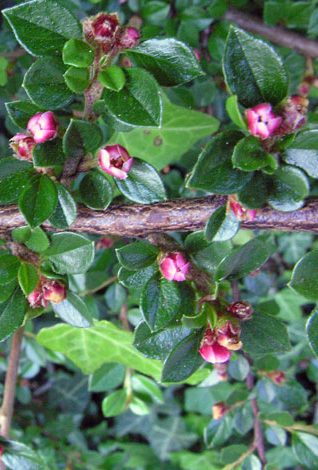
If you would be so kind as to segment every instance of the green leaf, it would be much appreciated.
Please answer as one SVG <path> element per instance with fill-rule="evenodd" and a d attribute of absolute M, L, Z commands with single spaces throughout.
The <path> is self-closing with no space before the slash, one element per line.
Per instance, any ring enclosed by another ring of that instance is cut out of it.
<path fill-rule="evenodd" d="M 218 266 L 214 277 L 216 281 L 220 281 L 224 279 L 232 280 L 241 278 L 249 274 L 262 266 L 266 261 L 269 255 L 267 247 L 261 240 L 254 238 L 245 244 L 233 250 L 229 255 L 224 258 Z"/>
<path fill-rule="evenodd" d="M 226 104 L 226 109 L 232 121 L 239 127 L 245 130 L 247 130 L 247 125 L 240 111 L 238 103 L 238 99 L 236 95 L 232 95 L 227 99 Z"/>
<path fill-rule="evenodd" d="M 25 295 L 28 296 L 35 288 L 38 282 L 39 277 L 37 272 L 35 268 L 31 265 L 23 262 L 20 266 L 18 273 L 18 278 L 20 286 Z"/>
<path fill-rule="evenodd" d="M 306 323 L 306 329 L 308 341 L 310 346 L 317 358 L 318 356 L 318 308 L 316 307 L 312 312 Z"/>
<path fill-rule="evenodd" d="M 43 174 L 35 176 L 19 197 L 19 209 L 30 226 L 34 228 L 43 223 L 53 212 L 57 203 L 57 192 L 51 179 L 47 175 Z"/>
<path fill-rule="evenodd" d="M 156 260 L 159 253 L 159 249 L 157 247 L 146 242 L 134 242 L 136 243 L 131 243 L 123 247 L 116 250 L 117 257 L 122 266 L 129 270 L 134 271 L 145 268 L 153 264 Z"/>
<path fill-rule="evenodd" d="M 20 263 L 19 258 L 10 254 L 3 254 L 0 258 L 0 284 L 6 284 L 11 281 L 17 276 L 20 265 Z"/>
<path fill-rule="evenodd" d="M 95 54 L 93 49 L 86 43 L 80 39 L 72 38 L 64 44 L 62 57 L 65 64 L 70 65 L 76 67 L 82 68 L 90 66 L 93 63 Z"/>
<path fill-rule="evenodd" d="M 68 292 L 67 297 L 64 301 L 57 303 L 52 303 L 52 307 L 55 314 L 56 314 L 63 320 L 67 323 L 75 327 L 80 328 L 84 328 L 92 326 L 92 316 L 85 302 L 77 295 L 71 292 Z"/>
<path fill-rule="evenodd" d="M 135 127 L 145 126 L 150 127 L 160 127 L 162 119 L 162 111 L 161 92 L 159 86 L 151 75 L 145 70 L 137 68 L 125 68 L 126 80 L 124 88 L 118 92 L 107 90 L 104 91 L 103 96 L 107 111 L 117 122 Z"/>
<path fill-rule="evenodd" d="M 14 124 L 23 129 L 26 129 L 28 122 L 33 116 L 41 111 L 39 107 L 28 101 L 15 101 L 11 102 L 5 103 L 6 108 L 8 113 Z"/>
<path fill-rule="evenodd" d="M 71 119 L 69 126 L 68 126 L 63 138 L 63 148 L 68 157 L 72 158 L 76 158 L 83 157 L 89 153 L 93 153 L 100 147 L 102 143 L 103 137 L 102 133 L 98 125 L 89 122 Z"/>
<path fill-rule="evenodd" d="M 131 368 L 132 364 L 134 369 L 146 375 L 149 375 L 158 380 L 160 377 L 162 366 L 159 361 L 151 360 L 146 358 L 132 346 L 132 341 L 133 337 L 132 333 L 120 329 L 110 322 L 104 320 L 96 323 L 92 328 L 80 329 L 64 324 L 59 324 L 54 327 L 42 329 L 37 336 L 37 341 L 42 345 L 54 351 L 59 352 L 64 354 L 80 368 L 84 374 L 91 374 L 100 367 L 104 363 L 119 363 Z"/>
<path fill-rule="evenodd" d="M 104 364 L 93 374 L 89 378 L 89 385 L 88 390 L 92 392 L 102 392 L 112 390 L 118 387 L 124 381 L 125 375 L 126 370 L 124 366 L 120 364 Z"/>
<path fill-rule="evenodd" d="M 203 328 L 192 332 L 191 334 L 175 346 L 165 361 L 162 373 L 161 382 L 179 382 L 183 381 L 189 377 L 203 364 L 203 360 L 199 352 L 200 345 L 204 332 Z"/>
<path fill-rule="evenodd" d="M 165 200 L 166 196 L 164 185 L 158 173 L 150 164 L 135 158 L 132 166 L 128 173 L 128 178 L 121 180 L 115 177 L 115 181 L 118 188 L 127 198 L 135 202 L 142 203 L 152 203 Z"/>
<path fill-rule="evenodd" d="M 155 273 L 158 269 L 158 266 L 153 265 L 137 271 L 132 271 L 127 269 L 123 267 L 119 269 L 118 276 L 118 281 L 126 287 L 129 288 L 142 288 Z"/>
<path fill-rule="evenodd" d="M 5 302 L 12 294 L 15 288 L 16 288 L 17 282 L 16 278 L 14 278 L 11 282 L 4 284 L 1 285 L 0 294 L 0 303 Z"/>
<path fill-rule="evenodd" d="M 142 375 L 138 374 L 134 374 L 132 378 L 132 388 L 136 395 L 143 400 L 149 403 L 153 402 L 158 403 L 164 403 L 164 399 L 163 394 L 161 390 L 157 384 L 152 380 Z"/>
<path fill-rule="evenodd" d="M 292 275 L 290 283 L 288 284 L 294 291 L 310 300 L 314 301 L 318 301 L 318 249 L 312 251 L 307 254 L 301 259 L 298 262 L 295 266 Z"/>
<path fill-rule="evenodd" d="M 3 14 L 8 21 L 13 30 L 17 39 L 23 48 L 32 55 L 39 56 L 60 54 L 65 41 L 72 37 L 81 39 L 82 33 L 82 28 L 80 23 L 73 14 L 59 3 L 54 1 L 36 0 L 21 4 L 14 7 L 3 10 Z"/>
<path fill-rule="evenodd" d="M 112 188 L 108 180 L 101 172 L 97 171 L 92 171 L 85 175 L 85 176 L 81 182 L 79 188 L 80 197 L 86 206 L 92 209 L 99 210 L 103 210 L 108 207 L 112 200 Z"/>
<path fill-rule="evenodd" d="M 64 80 L 65 66 L 61 60 L 62 59 L 51 57 L 44 57 L 34 62 L 25 75 L 23 83 L 25 90 L 32 101 L 41 108 L 54 110 L 67 105 L 73 100 L 74 95 L 67 86 Z"/>
<path fill-rule="evenodd" d="M 252 355 L 262 355 L 270 353 L 281 353 L 289 351 L 291 348 L 287 330 L 282 321 L 273 316 L 258 312 L 254 312 L 252 317 L 249 321 L 243 322 L 241 326 L 242 328 L 241 339 L 243 343 L 243 350 Z"/>
<path fill-rule="evenodd" d="M 274 156 L 268 153 L 264 152 L 258 138 L 254 136 L 248 136 L 238 142 L 238 143 L 235 147 L 232 158 L 233 167 L 240 169 L 243 171 L 254 171 L 264 167 L 270 166 L 271 168 L 276 169 L 278 165 L 277 161 Z"/>
<path fill-rule="evenodd" d="M 297 134 L 291 145 L 286 149 L 286 154 L 284 157 L 284 159 L 288 164 L 297 166 L 303 169 L 310 176 L 314 178 L 318 178 L 318 129 L 311 129 Z"/>
<path fill-rule="evenodd" d="M 71 66 L 66 71 L 63 76 L 68 87 L 72 92 L 76 93 L 80 93 L 84 91 L 88 87 L 90 82 L 89 71 L 87 68 L 79 68 Z"/>
<path fill-rule="evenodd" d="M 152 39 L 145 41 L 138 46 L 128 51 L 127 54 L 134 64 L 147 70 L 154 76 L 160 85 L 165 86 L 177 86 L 192 80 L 203 73 L 199 64 L 192 50 L 185 44 L 173 38 L 168 38 L 164 39 Z"/>
<path fill-rule="evenodd" d="M 316 436 L 302 432 L 293 433 L 292 440 L 293 450 L 296 457 L 299 462 L 309 468 L 314 469 L 318 464 L 318 439 Z"/>
<path fill-rule="evenodd" d="M 307 178 L 301 170 L 291 166 L 282 166 L 273 174 L 271 184 L 272 184 L 270 193 L 268 199 L 269 204 L 276 210 L 285 212 L 296 210 L 303 206 L 303 199 L 309 195 L 309 184 Z"/>
<path fill-rule="evenodd" d="M 2 460 L 6 467 L 11 470 L 51 470 L 52 467 L 48 467 L 47 463 L 40 453 L 35 451 L 29 447 L 21 443 L 14 441 L 6 441 L 4 445 L 5 451 L 4 455 L 2 456 Z"/>
<path fill-rule="evenodd" d="M 222 206 L 214 212 L 209 219 L 206 225 L 205 230 L 205 236 L 208 242 L 220 242 L 229 240 L 235 236 L 239 228 L 239 222 L 233 213 L 231 211 L 228 215 L 226 206 Z"/>
<path fill-rule="evenodd" d="M 229 194 L 235 193 L 239 190 L 250 180 L 252 174 L 232 168 L 232 164 L 231 159 L 234 148 L 238 141 L 244 136 L 241 132 L 229 130 L 219 134 L 211 140 L 203 150 L 199 157 L 187 182 L 187 187 L 201 189 L 214 193 Z"/>
<path fill-rule="evenodd" d="M 268 194 L 270 190 L 270 186 L 271 182 L 270 178 L 265 174 L 260 171 L 253 172 L 251 179 L 248 182 L 237 194 L 237 199 L 242 205 L 248 209 L 257 209 L 263 207 L 267 200 Z"/>
<path fill-rule="evenodd" d="M 124 87 L 126 81 L 126 77 L 125 74 L 121 68 L 117 66 L 111 66 L 106 69 L 106 70 L 99 73 L 98 78 L 99 82 L 106 88 L 113 91 L 118 92 Z"/>
<path fill-rule="evenodd" d="M 214 448 L 220 446 L 226 442 L 231 435 L 233 430 L 233 423 L 232 425 L 233 420 L 228 416 L 224 416 L 219 420 L 212 420 L 208 426 L 205 430 L 204 438 L 206 446 L 209 448 Z"/>
<path fill-rule="evenodd" d="M 219 124 L 218 120 L 204 113 L 191 110 L 170 103 L 167 98 L 163 95 L 163 117 L 160 129 L 135 129 L 130 132 L 116 132 L 112 137 L 110 143 L 117 143 L 125 147 L 131 155 L 135 155 L 151 164 L 158 170 L 178 161 L 184 153 L 188 151 L 196 141 L 210 135 L 217 131 Z"/>
<path fill-rule="evenodd" d="M 24 295 L 18 286 L 14 291 L 12 296 L 6 301 L 0 304 L 0 341 L 4 340 L 20 327 L 23 323 L 26 310 L 26 299 Z"/>
<path fill-rule="evenodd" d="M 53 167 L 57 166 L 64 165 L 65 159 L 65 155 L 63 151 L 62 144 L 62 140 L 57 138 L 37 145 L 36 145 L 33 151 L 33 161 L 35 166 L 40 168 L 49 167 Z"/>
<path fill-rule="evenodd" d="M 102 406 L 102 412 L 105 417 L 109 417 L 116 416 L 124 412 L 128 405 L 128 394 L 126 389 L 121 389 L 123 390 L 118 390 L 110 394 L 103 399 Z"/>
<path fill-rule="evenodd" d="M 236 94 L 240 103 L 247 107 L 252 107 L 260 103 L 268 102 L 274 105 L 278 104 L 287 95 L 288 87 L 288 79 L 287 72 L 281 59 L 273 48 L 263 41 L 258 39 L 237 28 L 231 27 L 226 44 L 223 62 L 223 70 L 227 84 L 232 94 Z"/>
<path fill-rule="evenodd" d="M 16 201 L 24 189 L 28 182 L 32 167 L 31 163 L 24 161 L 20 161 L 14 158 L 10 157 L 8 158 L 4 158 L 0 160 L 0 204 L 4 204 Z"/>
<path fill-rule="evenodd" d="M 65 229 L 72 225 L 72 223 L 76 220 L 77 212 L 77 208 L 75 200 L 71 194 L 63 185 L 59 183 L 54 183 L 57 191 L 57 204 L 53 213 L 50 217 L 49 221 L 53 226 L 61 229 Z"/>
<path fill-rule="evenodd" d="M 39 227 L 38 227 L 33 230 L 30 230 L 30 235 L 24 243 L 30 250 L 41 253 L 41 252 L 46 250 L 49 247 L 50 243 L 48 238 L 45 232 Z"/>
<path fill-rule="evenodd" d="M 94 259 L 94 242 L 82 235 L 69 232 L 64 232 L 62 233 L 57 233 L 52 235 L 50 248 L 43 253 L 44 256 L 52 262 L 56 271 L 61 274 L 74 274 L 83 273 L 87 271 L 91 265 Z"/>

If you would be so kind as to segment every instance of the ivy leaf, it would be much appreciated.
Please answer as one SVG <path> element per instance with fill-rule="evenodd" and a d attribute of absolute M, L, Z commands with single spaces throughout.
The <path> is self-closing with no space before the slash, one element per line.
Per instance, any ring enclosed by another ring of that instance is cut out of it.
<path fill-rule="evenodd" d="M 4 302 L 0 304 L 0 341 L 4 340 L 21 326 L 23 322 L 26 310 L 26 299 L 24 295 L 19 287 L 17 287 L 10 298 Z"/>
<path fill-rule="evenodd" d="M 97 171 L 92 171 L 85 175 L 85 176 L 81 182 L 79 188 L 79 192 L 82 200 L 87 207 L 97 210 L 103 210 L 108 207 L 112 200 L 112 188 L 108 180 L 101 172 Z"/>
<path fill-rule="evenodd" d="M 145 41 L 138 46 L 126 52 L 130 59 L 134 64 L 147 70 L 154 76 L 160 85 L 165 86 L 177 86 L 192 80 L 198 76 L 203 75 L 201 68 L 192 50 L 185 44 L 173 38 L 168 38 L 164 39 L 152 39 Z"/>
<path fill-rule="evenodd" d="M 52 303 L 52 307 L 54 312 L 63 320 L 67 323 L 75 327 L 80 328 L 84 328 L 92 326 L 92 316 L 85 302 L 77 295 L 71 292 L 69 292 L 66 299 L 64 301 L 57 303 Z"/>
<path fill-rule="evenodd" d="M 318 301 L 318 249 L 317 249 L 310 252 L 298 261 L 294 268 L 289 286 L 291 288 L 299 294 L 303 296 L 312 301 Z"/>
<path fill-rule="evenodd" d="M 77 213 L 77 206 L 75 201 L 73 197 L 69 191 L 63 185 L 59 183 L 54 183 L 57 191 L 57 203 L 54 211 L 50 217 L 49 221 L 53 226 L 61 229 L 65 229 L 71 226 L 76 219 Z"/>

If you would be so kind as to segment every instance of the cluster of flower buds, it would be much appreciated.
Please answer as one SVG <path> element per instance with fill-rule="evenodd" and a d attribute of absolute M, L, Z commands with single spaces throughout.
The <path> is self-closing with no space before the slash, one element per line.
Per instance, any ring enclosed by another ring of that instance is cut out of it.
<path fill-rule="evenodd" d="M 257 210 L 252 210 L 244 208 L 238 201 L 236 196 L 237 195 L 233 194 L 228 197 L 227 205 L 228 209 L 228 211 L 232 211 L 236 218 L 240 221 L 252 221 L 256 218 Z"/>
<path fill-rule="evenodd" d="M 114 145 L 108 145 L 103 148 L 99 150 L 99 155 L 98 155 L 101 168 L 109 174 L 117 178 L 121 179 L 125 179 L 128 177 L 128 173 L 133 163 L 133 159 L 125 148 L 118 144 Z"/>
<path fill-rule="evenodd" d="M 226 406 L 224 402 L 217 402 L 219 403 L 215 403 L 212 407 L 212 415 L 214 420 L 220 420 L 224 415 L 224 414 L 228 412 L 230 408 L 227 406 Z"/>
<path fill-rule="evenodd" d="M 58 126 L 54 114 L 50 111 L 45 111 L 47 112 L 37 114 L 30 119 L 27 125 L 28 134 L 16 134 L 10 141 L 10 146 L 14 151 L 15 157 L 21 160 L 26 160 L 32 162 L 32 157 L 33 149 L 36 144 L 43 143 L 56 137 L 58 130 Z"/>
<path fill-rule="evenodd" d="M 31 307 L 34 308 L 42 307 L 46 308 L 49 302 L 56 304 L 62 302 L 66 297 L 66 290 L 65 285 L 60 282 L 56 280 L 46 278 L 42 275 L 36 287 L 27 297 L 27 299 Z"/>
<path fill-rule="evenodd" d="M 112 247 L 114 243 L 114 239 L 110 237 L 106 236 L 104 236 L 99 240 L 97 241 L 96 245 L 96 249 L 108 249 Z"/>
<path fill-rule="evenodd" d="M 247 320 L 250 318 L 253 311 L 252 307 L 248 302 L 244 301 L 236 301 L 238 302 L 231 303 L 227 308 L 229 312 L 230 313 L 234 316 L 238 318 L 242 321 Z"/>
<path fill-rule="evenodd" d="M 203 359 L 208 362 L 215 364 L 227 362 L 230 359 L 232 352 L 241 349 L 242 343 L 239 339 L 241 331 L 238 321 L 228 316 L 221 316 L 219 319 L 216 327 L 212 330 L 208 327 L 202 340 L 199 351 Z"/>
<path fill-rule="evenodd" d="M 172 281 L 185 281 L 187 276 L 188 271 L 190 266 L 190 262 L 187 262 L 184 258 L 181 253 L 166 253 L 159 261 L 159 267 L 162 274 L 167 280 Z"/>
<path fill-rule="evenodd" d="M 92 46 L 99 45 L 101 48 L 104 54 L 108 54 L 114 48 L 118 50 L 129 49 L 136 45 L 140 36 L 138 30 L 132 27 L 121 27 L 117 13 L 110 13 L 110 14 L 101 12 L 95 16 L 86 18 L 83 24 L 83 31 L 86 41 Z"/>

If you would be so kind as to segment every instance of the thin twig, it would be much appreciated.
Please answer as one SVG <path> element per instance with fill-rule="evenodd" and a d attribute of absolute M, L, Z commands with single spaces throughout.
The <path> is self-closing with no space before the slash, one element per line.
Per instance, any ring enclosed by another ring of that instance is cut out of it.
<path fill-rule="evenodd" d="M 107 279 L 107 280 L 97 287 L 92 289 L 81 291 L 77 293 L 80 296 L 85 296 L 93 294 L 101 290 L 117 280 L 117 276 L 114 276 Z"/>

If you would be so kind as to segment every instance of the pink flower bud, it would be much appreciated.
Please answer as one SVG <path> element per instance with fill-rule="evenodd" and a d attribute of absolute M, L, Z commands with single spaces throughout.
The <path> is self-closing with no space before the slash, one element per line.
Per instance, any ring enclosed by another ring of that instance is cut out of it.
<path fill-rule="evenodd" d="M 201 58 L 200 51 L 198 49 L 194 49 L 193 51 L 196 58 L 198 62 L 202 59 Z"/>
<path fill-rule="evenodd" d="M 14 156 L 19 159 L 22 160 L 26 160 L 32 162 L 32 157 L 33 149 L 36 144 L 36 143 L 33 138 L 25 134 L 16 134 L 15 136 L 10 139 L 10 146 L 14 151 L 15 152 Z"/>
<path fill-rule="evenodd" d="M 247 320 L 251 315 L 253 311 L 253 309 L 249 303 L 241 301 L 238 301 L 233 303 L 228 306 L 228 310 L 231 314 L 235 316 L 241 320 Z"/>
<path fill-rule="evenodd" d="M 66 297 L 66 290 L 65 285 L 64 285 L 57 281 L 52 281 L 50 280 L 43 285 L 43 297 L 45 300 L 55 304 L 62 302 Z"/>
<path fill-rule="evenodd" d="M 190 262 L 186 262 L 186 261 L 180 253 L 168 253 L 159 264 L 160 270 L 162 274 L 167 280 L 172 281 L 186 281 L 186 276 L 190 266 Z"/>
<path fill-rule="evenodd" d="M 272 371 L 267 373 L 266 375 L 270 378 L 271 381 L 277 385 L 281 385 L 286 382 L 286 377 L 283 371 L 275 370 L 277 371 Z"/>
<path fill-rule="evenodd" d="M 48 305 L 48 301 L 43 297 L 43 292 L 41 287 L 36 287 L 27 297 L 27 299 L 31 307 L 34 308 L 44 307 L 45 309 Z"/>
<path fill-rule="evenodd" d="M 262 103 L 246 111 L 246 116 L 248 124 L 249 129 L 252 135 L 259 135 L 263 139 L 265 139 L 272 135 L 279 126 L 281 124 L 282 118 L 275 115 L 272 111 L 272 106 L 268 103 Z"/>
<path fill-rule="evenodd" d="M 136 29 L 132 27 L 126 27 L 121 30 L 121 31 L 117 44 L 120 49 L 129 49 L 134 47 L 137 43 L 140 37 L 139 31 Z"/>
<path fill-rule="evenodd" d="M 125 179 L 128 177 L 128 173 L 133 163 L 133 158 L 129 154 L 125 148 L 118 144 L 114 145 L 110 145 L 106 146 L 99 151 L 99 160 L 101 168 L 109 174 L 120 179 Z"/>
<path fill-rule="evenodd" d="M 215 331 L 216 331 L 216 339 L 219 344 L 224 347 L 231 351 L 235 351 L 241 349 L 243 343 L 239 339 L 240 334 L 241 330 L 238 320 L 234 319 L 230 321 L 227 316 L 219 318 Z"/>
<path fill-rule="evenodd" d="M 57 133 L 57 129 L 58 127 L 54 115 L 50 110 L 46 112 L 37 114 L 30 119 L 28 123 L 27 128 L 32 134 L 35 142 L 38 143 L 42 143 L 52 139 L 56 137 Z"/>
<path fill-rule="evenodd" d="M 105 248 L 108 249 L 112 247 L 114 243 L 114 239 L 110 238 L 111 237 L 103 236 L 96 244 L 96 249 L 101 249 Z"/>
<path fill-rule="evenodd" d="M 212 415 L 214 420 L 220 420 L 229 409 L 228 405 L 227 407 L 224 402 L 218 402 L 212 406 Z"/>
<path fill-rule="evenodd" d="M 92 44 L 96 43 L 101 46 L 102 50 L 106 54 L 111 50 L 115 43 L 120 30 L 120 25 L 118 17 L 116 13 L 108 14 L 101 12 L 95 16 L 87 18 L 83 23 L 83 30 L 85 38 L 88 43 Z"/>
<path fill-rule="evenodd" d="M 279 111 L 282 118 L 282 123 L 275 132 L 275 135 L 286 135 L 292 133 L 300 128 L 306 121 L 307 111 L 307 107 L 309 103 L 308 99 L 306 97 L 297 95 L 293 95 L 282 105 Z"/>
<path fill-rule="evenodd" d="M 239 221 L 252 221 L 256 218 L 257 210 L 252 210 L 244 208 L 238 201 L 236 197 L 236 195 L 230 195 L 228 198 L 228 206 L 232 211 L 236 217 Z"/>
<path fill-rule="evenodd" d="M 199 351 L 200 354 L 205 361 L 212 363 L 222 363 L 226 362 L 230 359 L 231 355 L 231 351 L 218 343 L 215 332 L 208 327 L 203 338 L 201 344 Z"/>

